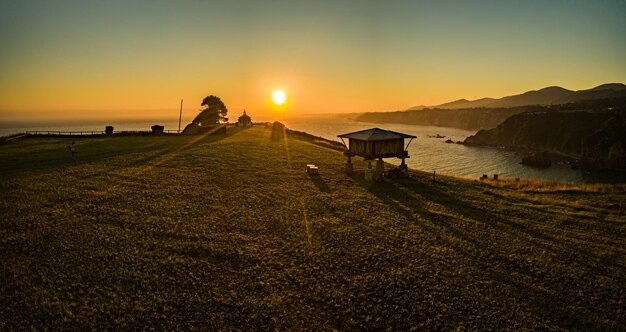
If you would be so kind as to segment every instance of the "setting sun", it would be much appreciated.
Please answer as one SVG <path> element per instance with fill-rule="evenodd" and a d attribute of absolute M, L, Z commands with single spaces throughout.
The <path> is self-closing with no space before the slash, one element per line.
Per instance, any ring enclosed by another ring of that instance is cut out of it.
<path fill-rule="evenodd" d="M 273 102 L 277 105 L 281 105 L 285 103 L 286 99 L 286 95 L 285 91 L 281 90 L 274 90 L 272 94 L 272 98 Z"/>

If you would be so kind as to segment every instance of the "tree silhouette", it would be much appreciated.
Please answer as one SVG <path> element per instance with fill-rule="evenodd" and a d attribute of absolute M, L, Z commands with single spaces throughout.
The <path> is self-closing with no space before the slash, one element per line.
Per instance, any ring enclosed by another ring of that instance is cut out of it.
<path fill-rule="evenodd" d="M 192 123 L 203 126 L 212 124 L 216 124 L 228 121 L 226 117 L 228 111 L 225 105 L 218 96 L 211 95 L 204 98 L 201 104 L 201 109 L 199 114 L 195 118 Z"/>

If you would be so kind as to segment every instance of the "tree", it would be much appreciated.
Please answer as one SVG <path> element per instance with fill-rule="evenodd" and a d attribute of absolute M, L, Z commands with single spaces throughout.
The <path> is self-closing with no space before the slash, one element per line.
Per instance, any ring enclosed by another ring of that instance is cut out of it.
<path fill-rule="evenodd" d="M 229 120 L 226 117 L 228 111 L 226 107 L 219 97 L 211 95 L 203 99 L 200 112 L 192 122 L 192 123 L 203 126 L 213 124 L 217 124 L 221 122 L 226 122 Z"/>

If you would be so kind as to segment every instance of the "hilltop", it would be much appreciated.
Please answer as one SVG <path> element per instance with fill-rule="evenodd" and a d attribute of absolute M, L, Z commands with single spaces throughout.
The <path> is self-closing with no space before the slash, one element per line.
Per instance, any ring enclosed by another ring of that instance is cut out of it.
<path fill-rule="evenodd" d="M 579 187 L 525 182 L 478 182 L 442 176 L 433 182 L 430 174 L 411 169 L 411 178 L 373 184 L 362 180 L 365 163 L 354 158 L 356 176 L 343 174 L 344 156 L 334 147 L 296 132 L 273 139 L 269 129 L 254 127 L 249 129 L 229 128 L 227 135 L 203 136 L 86 137 L 82 138 L 25 137 L 0 145 L 0 302 L 1 329 L 71 329 L 332 330 L 454 330 L 526 330 L 617 330 L 623 325 L 626 275 L 625 219 L 626 197 L 624 186 Z M 307 163 L 319 165 L 319 176 L 310 176 L 304 170 Z M 68 141 L 76 141 L 77 156 L 73 160 L 67 150 Z"/>
<path fill-rule="evenodd" d="M 586 90 L 573 91 L 558 87 L 549 87 L 534 91 L 529 91 L 521 94 L 497 99 L 491 98 L 484 98 L 472 101 L 464 99 L 429 107 L 419 106 L 404 111 L 390 112 L 377 112 L 363 113 L 353 118 L 358 121 L 380 123 L 395 123 L 452 127 L 470 130 L 477 130 L 494 128 L 510 117 L 517 114 L 532 111 L 540 111 L 553 108 L 562 108 L 583 110 L 588 109 L 595 109 L 600 106 L 605 108 L 624 105 L 626 100 L 626 85 L 619 83 L 611 83 L 602 85 Z"/>
<path fill-rule="evenodd" d="M 608 83 L 589 89 L 573 91 L 557 86 L 553 86 L 525 92 L 517 95 L 507 96 L 500 98 L 483 98 L 475 100 L 462 99 L 429 107 L 422 106 L 418 106 L 407 109 L 410 110 L 418 110 L 427 108 L 446 109 L 494 108 L 503 108 L 518 107 L 530 105 L 556 105 L 582 101 L 621 97 L 626 96 L 626 85 L 619 83 Z"/>

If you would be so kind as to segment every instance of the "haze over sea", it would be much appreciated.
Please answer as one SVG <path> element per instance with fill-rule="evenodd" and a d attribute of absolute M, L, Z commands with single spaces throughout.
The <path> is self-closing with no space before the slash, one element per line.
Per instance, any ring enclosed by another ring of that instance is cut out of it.
<path fill-rule="evenodd" d="M 104 131 L 106 126 L 110 125 L 113 126 L 115 131 L 150 131 L 153 124 L 165 125 L 165 130 L 178 130 L 178 121 L 160 121 L 138 120 L 134 121 L 128 120 L 106 121 L 83 121 L 77 120 L 77 121 L 61 123 L 59 122 L 44 122 L 30 125 L 26 123 L 0 123 L 0 137 L 28 131 L 55 131 L 68 132 L 91 131 Z M 182 130 L 189 121 L 180 125 Z"/>

